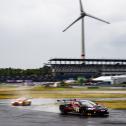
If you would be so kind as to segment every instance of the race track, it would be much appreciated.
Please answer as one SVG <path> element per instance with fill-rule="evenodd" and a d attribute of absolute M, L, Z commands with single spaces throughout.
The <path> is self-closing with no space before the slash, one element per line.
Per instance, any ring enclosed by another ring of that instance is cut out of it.
<path fill-rule="evenodd" d="M 36 101 L 32 106 L 26 107 L 14 107 L 9 104 L 10 102 L 10 100 L 0 100 L 0 126 L 125 126 L 126 124 L 126 110 L 110 110 L 110 116 L 108 117 L 84 117 L 77 115 L 61 115 L 58 111 L 57 107 L 54 107 L 54 105 L 51 105 L 50 100 L 48 102 L 49 112 L 47 108 L 46 110 L 45 104 L 43 105 L 40 103 Z M 44 110 L 43 108 L 44 106 Z"/>

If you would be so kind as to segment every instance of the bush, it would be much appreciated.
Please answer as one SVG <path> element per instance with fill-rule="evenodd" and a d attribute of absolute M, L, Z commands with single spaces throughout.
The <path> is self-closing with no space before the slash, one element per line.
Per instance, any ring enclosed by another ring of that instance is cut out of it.
<path fill-rule="evenodd" d="M 88 87 L 88 89 L 99 89 L 99 87 L 97 86 L 92 86 Z"/>

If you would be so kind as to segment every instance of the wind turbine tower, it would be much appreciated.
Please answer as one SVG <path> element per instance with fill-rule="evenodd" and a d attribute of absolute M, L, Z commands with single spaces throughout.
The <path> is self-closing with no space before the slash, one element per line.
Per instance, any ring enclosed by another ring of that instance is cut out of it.
<path fill-rule="evenodd" d="M 82 2 L 83 1 L 79 0 L 80 6 L 80 16 L 72 23 L 65 29 L 62 31 L 64 32 L 77 22 L 80 20 L 81 20 L 81 33 L 82 41 L 81 39 L 82 42 L 81 47 L 82 45 L 81 50 L 81 58 L 84 59 L 85 59 L 85 38 L 84 31 L 85 33 L 84 28 L 84 18 L 87 16 L 94 19 L 98 20 L 105 23 L 110 24 L 110 23 L 106 21 L 96 17 L 85 12 L 83 8 Z"/>

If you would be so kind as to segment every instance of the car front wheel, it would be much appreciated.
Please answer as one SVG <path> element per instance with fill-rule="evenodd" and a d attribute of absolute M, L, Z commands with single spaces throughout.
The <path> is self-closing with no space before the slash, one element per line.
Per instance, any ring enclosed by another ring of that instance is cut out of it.
<path fill-rule="evenodd" d="M 83 116 L 87 115 L 86 108 L 85 107 L 81 107 L 80 110 L 80 115 Z"/>

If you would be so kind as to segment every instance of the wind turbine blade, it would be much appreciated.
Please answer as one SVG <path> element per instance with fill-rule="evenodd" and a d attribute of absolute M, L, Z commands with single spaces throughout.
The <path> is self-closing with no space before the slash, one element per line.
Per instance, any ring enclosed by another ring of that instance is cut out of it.
<path fill-rule="evenodd" d="M 110 24 L 110 23 L 106 21 L 96 17 L 89 14 L 86 14 L 86 16 L 93 18 L 100 21 L 105 23 Z"/>
<path fill-rule="evenodd" d="M 82 2 L 83 1 L 79 0 L 80 2 L 80 11 L 83 12 L 84 12 L 83 5 L 82 6 Z"/>
<path fill-rule="evenodd" d="M 78 18 L 65 29 L 62 31 L 64 32 L 74 24 L 78 21 L 84 17 L 82 16 L 81 16 Z"/>

